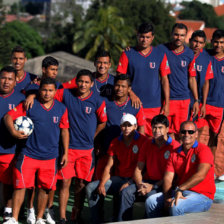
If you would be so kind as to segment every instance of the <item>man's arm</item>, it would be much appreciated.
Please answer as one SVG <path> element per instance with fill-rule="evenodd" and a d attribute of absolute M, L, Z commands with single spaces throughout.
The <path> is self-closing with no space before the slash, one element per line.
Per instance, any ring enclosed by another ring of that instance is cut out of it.
<path fill-rule="evenodd" d="M 101 124 L 100 122 L 97 126 L 95 133 L 94 138 L 105 128 L 106 124 L 106 122 L 102 122 Z"/>
<path fill-rule="evenodd" d="M 104 173 L 103 171 L 102 177 L 100 183 L 98 187 L 98 193 L 103 195 L 106 196 L 105 184 L 110 178 L 110 173 L 111 167 L 112 167 L 114 163 L 114 159 L 113 156 L 109 156 L 107 164 L 105 168 L 104 169 Z"/>
<path fill-rule="evenodd" d="M 173 172 L 166 171 L 164 175 L 163 181 L 163 185 L 164 201 L 164 206 L 166 210 L 169 206 L 170 207 L 172 200 L 172 185 L 175 173 Z"/>
<path fill-rule="evenodd" d="M 189 85 L 194 97 L 195 103 L 194 101 L 193 108 L 193 117 L 196 117 L 199 111 L 198 93 L 197 84 L 196 78 L 194 76 L 190 76 L 189 79 Z"/>
<path fill-rule="evenodd" d="M 141 107 L 142 103 L 139 97 L 131 90 L 129 92 L 129 96 L 131 100 L 132 104 L 132 106 L 136 108 L 137 109 Z"/>
<path fill-rule="evenodd" d="M 204 118 L 206 114 L 206 103 L 209 90 L 209 80 L 205 80 L 205 82 L 203 86 L 203 95 L 202 104 L 200 116 L 202 118 Z"/>
<path fill-rule="evenodd" d="M 64 153 L 62 157 L 61 162 L 60 164 L 62 168 L 66 167 L 68 160 L 68 156 L 69 140 L 69 129 L 67 128 L 62 128 L 61 130 L 61 134 L 62 142 Z"/>
<path fill-rule="evenodd" d="M 169 81 L 167 75 L 166 76 L 162 76 L 161 79 L 162 87 L 164 95 L 165 101 L 164 105 L 162 106 L 161 113 L 162 113 L 166 116 L 170 115 L 169 114 L 169 106 L 170 92 Z"/>

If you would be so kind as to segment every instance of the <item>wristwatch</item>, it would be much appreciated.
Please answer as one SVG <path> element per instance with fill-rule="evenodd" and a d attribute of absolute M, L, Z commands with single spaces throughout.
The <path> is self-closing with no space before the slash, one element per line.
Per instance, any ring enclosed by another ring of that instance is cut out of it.
<path fill-rule="evenodd" d="M 199 99 L 196 99 L 195 98 L 194 103 L 197 102 L 200 104 L 200 100 Z"/>
<path fill-rule="evenodd" d="M 175 193 L 179 192 L 183 193 L 184 190 L 182 190 L 177 186 L 175 189 Z"/>

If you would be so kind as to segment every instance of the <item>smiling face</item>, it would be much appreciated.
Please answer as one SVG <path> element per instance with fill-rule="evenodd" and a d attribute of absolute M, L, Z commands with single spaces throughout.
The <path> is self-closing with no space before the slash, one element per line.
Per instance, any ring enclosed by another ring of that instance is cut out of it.
<path fill-rule="evenodd" d="M 25 56 L 26 55 L 22 52 L 14 52 L 11 59 L 12 64 L 14 68 L 18 71 L 23 71 L 25 63 L 26 63 L 27 59 Z"/>
<path fill-rule="evenodd" d="M 155 140 L 163 139 L 167 139 L 167 135 L 169 130 L 170 129 L 163 124 L 159 123 L 157 124 L 156 124 L 152 126 L 152 130 L 153 136 Z"/>
<path fill-rule="evenodd" d="M 194 124 L 192 123 L 188 123 L 184 124 L 181 128 L 180 133 L 180 137 L 182 141 L 183 145 L 190 146 L 192 146 L 196 140 L 198 136 L 198 131 L 196 129 Z"/>
<path fill-rule="evenodd" d="M 212 40 L 212 42 L 213 50 L 214 50 L 216 54 L 220 54 L 224 53 L 224 37 L 222 38 L 216 38 Z"/>
<path fill-rule="evenodd" d="M 119 80 L 115 83 L 114 88 L 114 90 L 115 96 L 119 98 L 126 97 L 127 97 L 131 89 L 132 88 L 128 85 L 128 81 L 126 80 Z"/>
<path fill-rule="evenodd" d="M 12 72 L 2 72 L 0 75 L 0 90 L 2 94 L 8 94 L 12 92 L 16 84 L 16 78 L 14 73 Z"/>
<path fill-rule="evenodd" d="M 172 42 L 175 47 L 180 47 L 184 45 L 185 40 L 187 32 L 186 29 L 183 29 L 175 28 L 172 33 L 172 40 L 173 40 Z"/>
<path fill-rule="evenodd" d="M 111 64 L 109 56 L 105 56 L 107 57 L 98 57 L 94 64 L 96 68 L 96 72 L 101 75 L 108 75 L 108 72 L 111 66 Z"/>

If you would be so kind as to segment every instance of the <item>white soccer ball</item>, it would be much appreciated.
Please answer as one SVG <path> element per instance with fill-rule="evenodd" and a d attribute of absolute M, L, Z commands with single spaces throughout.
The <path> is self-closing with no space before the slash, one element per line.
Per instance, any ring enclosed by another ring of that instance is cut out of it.
<path fill-rule="evenodd" d="M 25 116 L 21 116 L 19 117 L 14 121 L 14 125 L 15 129 L 19 131 L 23 131 L 25 135 L 29 135 L 28 136 L 33 132 L 34 126 L 33 122 L 32 121 L 29 117 Z"/>

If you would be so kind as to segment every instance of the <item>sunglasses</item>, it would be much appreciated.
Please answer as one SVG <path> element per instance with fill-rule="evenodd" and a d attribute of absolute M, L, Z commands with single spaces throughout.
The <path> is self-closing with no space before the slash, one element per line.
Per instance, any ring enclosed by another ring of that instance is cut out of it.
<path fill-rule="evenodd" d="M 186 134 L 187 133 L 191 135 L 195 133 L 197 131 L 191 130 L 181 130 L 181 132 L 180 130 L 181 134 Z"/>

